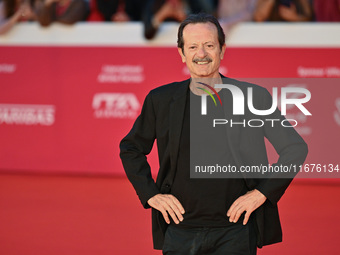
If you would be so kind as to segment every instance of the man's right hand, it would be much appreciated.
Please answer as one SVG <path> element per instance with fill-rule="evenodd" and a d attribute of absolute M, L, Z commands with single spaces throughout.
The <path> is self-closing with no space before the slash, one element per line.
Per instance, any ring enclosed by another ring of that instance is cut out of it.
<path fill-rule="evenodd" d="M 148 203 L 152 208 L 156 209 L 161 212 L 163 216 L 166 223 L 170 224 L 170 220 L 168 214 L 170 215 L 173 220 L 176 224 L 179 224 L 179 221 L 183 221 L 183 216 L 181 215 L 185 213 L 185 211 L 183 207 L 176 197 L 170 194 L 157 194 L 151 198 L 147 201 Z"/>

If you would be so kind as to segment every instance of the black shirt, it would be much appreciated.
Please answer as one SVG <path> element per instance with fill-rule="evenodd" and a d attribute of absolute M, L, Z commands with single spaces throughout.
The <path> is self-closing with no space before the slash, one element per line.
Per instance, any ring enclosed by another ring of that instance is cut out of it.
<path fill-rule="evenodd" d="M 201 115 L 201 97 L 194 94 L 188 89 L 184 118 L 181 135 L 176 173 L 172 187 L 171 192 L 181 203 L 185 210 L 184 220 L 179 224 L 183 226 L 200 227 L 224 227 L 232 224 L 226 214 L 232 203 L 240 196 L 247 192 L 245 181 L 241 178 L 190 178 L 190 167 L 199 161 L 201 165 L 228 164 L 235 165 L 235 163 L 228 146 L 227 133 L 226 128 L 222 126 L 217 128 L 213 128 L 212 123 L 212 119 L 216 117 L 220 118 L 223 114 L 223 108 L 219 105 L 215 106 L 213 101 L 208 95 L 207 100 L 208 115 Z M 242 223 L 244 217 L 241 217 L 237 223 Z M 217 103 L 218 101 L 216 95 L 214 95 Z M 191 133 L 196 133 L 194 138 Z M 193 131 L 194 127 L 196 132 L 189 132 Z M 198 140 L 196 136 L 200 137 Z"/>

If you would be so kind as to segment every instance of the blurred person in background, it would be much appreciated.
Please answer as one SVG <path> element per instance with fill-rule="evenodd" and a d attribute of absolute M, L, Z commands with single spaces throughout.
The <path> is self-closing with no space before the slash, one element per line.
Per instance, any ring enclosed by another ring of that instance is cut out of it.
<path fill-rule="evenodd" d="M 293 22 L 308 21 L 312 21 L 312 6 L 309 0 L 258 0 L 256 8 L 254 14 L 254 20 L 258 22 L 267 21 L 288 21 Z"/>
<path fill-rule="evenodd" d="M 0 35 L 4 34 L 11 30 L 12 27 L 18 22 L 35 20 L 35 15 L 33 11 L 32 10 L 31 5 L 29 1 L 15 0 L 1 0 L 0 3 Z"/>
<path fill-rule="evenodd" d="M 145 8 L 143 16 L 144 28 L 144 35 L 146 39 L 153 39 L 156 34 L 158 29 L 162 22 L 169 19 L 174 20 L 180 22 L 184 20 L 186 16 L 186 12 L 185 7 L 182 0 L 167 0 L 163 1 L 155 0 L 148 0 Z"/>
<path fill-rule="evenodd" d="M 313 2 L 315 17 L 316 21 L 327 22 L 340 22 L 340 0 L 314 0 Z"/>
<path fill-rule="evenodd" d="M 254 12 L 256 6 L 257 0 L 220 0 L 218 4 L 218 8 L 217 13 L 220 23 L 227 36 L 231 28 L 235 25 L 240 22 L 252 21 Z"/>
<path fill-rule="evenodd" d="M 186 18 L 188 13 L 197 13 L 202 12 L 214 15 L 216 15 L 216 10 L 218 2 L 217 0 L 147 0 L 143 15 L 144 31 L 144 35 L 146 39 L 152 39 L 156 34 L 161 23 L 168 20 L 182 22 Z"/>
<path fill-rule="evenodd" d="M 215 16 L 216 16 L 217 7 L 219 3 L 219 0 L 186 0 L 187 4 L 188 5 L 190 9 L 190 13 L 197 13 L 202 12 L 211 14 Z"/>
<path fill-rule="evenodd" d="M 79 21 L 85 21 L 89 12 L 89 2 L 86 0 L 36 0 L 34 8 L 36 13 L 37 19 L 42 26 L 49 26 L 54 22 L 63 23 L 61 24 L 71 25 Z"/>
<path fill-rule="evenodd" d="M 97 0 L 97 9 L 102 15 L 105 21 L 125 22 L 128 21 L 141 21 L 142 11 L 144 8 L 146 0 Z"/>

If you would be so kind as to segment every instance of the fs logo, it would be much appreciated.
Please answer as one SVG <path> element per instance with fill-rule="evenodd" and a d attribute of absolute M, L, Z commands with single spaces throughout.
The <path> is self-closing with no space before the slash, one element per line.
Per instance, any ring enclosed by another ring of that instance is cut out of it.
<path fill-rule="evenodd" d="M 305 115 L 313 115 L 302 105 L 311 99 L 311 93 L 305 88 L 285 87 L 281 89 L 281 107 L 282 115 L 286 115 L 287 105 L 294 105 L 298 107 Z M 233 115 L 244 115 L 244 106 L 245 98 L 243 93 L 241 89 L 234 85 L 226 84 L 216 84 L 215 88 L 227 89 L 231 92 L 233 99 Z M 261 116 L 269 115 L 273 113 L 277 107 L 278 103 L 278 92 L 277 88 L 273 87 L 273 100 L 272 105 L 270 109 L 262 110 L 255 109 L 253 105 L 253 90 L 250 86 L 247 90 L 248 96 L 247 104 L 249 109 L 253 114 Z M 207 89 L 197 87 L 207 93 L 202 95 L 201 100 L 201 115 L 207 115 L 207 95 L 208 94 L 213 98 L 215 105 L 217 105 L 211 93 L 206 90 Z M 287 93 L 300 93 L 306 96 L 303 98 L 287 98 Z M 216 91 L 212 87 L 203 83 L 199 83 L 205 86 L 210 88 L 218 97 L 222 106 L 221 100 Z"/>
<path fill-rule="evenodd" d="M 92 106 L 94 110 L 94 114 L 96 118 L 135 118 L 137 115 L 140 108 L 140 104 L 135 94 L 131 93 L 98 93 L 94 95 Z"/>

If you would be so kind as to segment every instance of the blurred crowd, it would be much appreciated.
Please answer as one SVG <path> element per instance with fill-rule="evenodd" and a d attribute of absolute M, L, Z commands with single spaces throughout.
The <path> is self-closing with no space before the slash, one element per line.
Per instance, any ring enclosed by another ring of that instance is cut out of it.
<path fill-rule="evenodd" d="M 169 21 L 176 21 L 180 22 L 185 19 L 188 14 L 192 13 L 205 12 L 215 15 L 220 21 L 222 26 L 227 34 L 233 25 L 243 21 L 265 22 L 269 21 L 284 22 L 306 22 L 310 21 L 327 22 L 340 22 L 340 0 L 0 0 L 0 35 L 9 32 L 16 23 L 25 21 L 38 22 L 42 26 L 46 27 L 55 22 L 70 25 L 80 21 L 95 22 L 120 22 L 139 21 L 143 22 L 145 38 L 150 39 L 154 38 L 160 25 L 164 22 Z"/>

